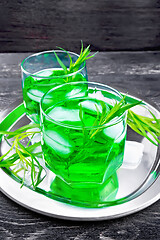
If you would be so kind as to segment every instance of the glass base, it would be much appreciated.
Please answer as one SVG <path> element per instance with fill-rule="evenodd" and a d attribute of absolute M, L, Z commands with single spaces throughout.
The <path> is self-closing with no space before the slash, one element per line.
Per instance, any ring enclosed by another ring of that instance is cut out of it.
<path fill-rule="evenodd" d="M 51 184 L 50 187 L 51 190 L 50 193 L 64 199 L 66 198 L 68 203 L 75 205 L 81 206 L 83 205 L 87 207 L 100 207 L 107 202 L 114 201 L 118 190 L 118 181 L 117 174 L 114 174 L 102 184 L 94 184 L 86 183 L 86 185 L 82 185 L 82 187 L 78 186 L 79 187 L 72 186 L 72 184 L 68 184 L 58 177 L 55 177 L 55 178 Z"/>

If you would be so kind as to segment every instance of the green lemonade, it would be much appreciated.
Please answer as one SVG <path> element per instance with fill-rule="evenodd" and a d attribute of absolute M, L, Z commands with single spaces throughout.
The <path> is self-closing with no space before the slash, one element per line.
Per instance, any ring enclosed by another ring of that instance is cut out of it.
<path fill-rule="evenodd" d="M 32 77 L 30 76 L 24 79 L 23 80 L 23 95 L 24 103 L 26 110 L 26 114 L 35 122 L 39 122 L 39 104 L 42 97 L 47 91 L 54 87 L 67 82 L 86 81 L 85 77 L 80 73 L 78 73 L 75 75 L 67 77 L 63 77 L 64 74 L 64 70 L 60 69 L 44 69 L 44 70 L 37 72 L 32 75 L 36 75 L 38 77 Z"/>
<path fill-rule="evenodd" d="M 85 195 L 85 200 L 97 197 L 97 192 L 101 193 L 102 189 L 101 199 L 106 196 L 105 183 L 108 183 L 111 179 L 110 188 L 115 177 L 112 177 L 123 162 L 124 148 L 126 136 L 126 127 L 125 120 L 120 121 L 116 124 L 108 127 L 104 126 L 100 128 L 98 125 L 96 128 L 95 124 L 100 117 L 102 109 L 101 100 L 88 97 L 82 97 L 84 98 L 67 99 L 60 102 L 54 106 L 50 106 L 45 112 L 47 115 L 43 117 L 42 130 L 43 134 L 42 141 L 42 147 L 47 167 L 57 175 L 55 182 L 59 184 L 53 183 L 53 188 L 59 196 L 61 192 L 67 196 L 73 195 L 71 193 L 72 191 L 75 196 Z M 107 111 L 109 111 L 111 107 L 109 104 L 105 103 Z M 93 194 L 90 193 L 94 188 Z"/>

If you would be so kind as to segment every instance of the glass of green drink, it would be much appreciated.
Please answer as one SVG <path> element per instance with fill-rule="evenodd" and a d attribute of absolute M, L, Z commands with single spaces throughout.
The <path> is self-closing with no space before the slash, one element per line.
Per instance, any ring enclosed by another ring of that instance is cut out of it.
<path fill-rule="evenodd" d="M 35 122 L 39 122 L 39 105 L 41 98 L 44 94 L 46 92 L 50 89 L 58 85 L 63 84 L 67 82 L 80 81 L 87 81 L 87 74 L 85 62 L 84 62 L 77 68 L 72 71 L 65 71 L 59 63 L 58 58 L 62 62 L 68 70 L 70 65 L 71 60 L 74 64 L 80 55 L 74 53 L 61 50 L 46 51 L 34 54 L 26 58 L 21 64 L 22 80 L 23 98 L 27 116 Z"/>
<path fill-rule="evenodd" d="M 88 207 L 96 207 L 102 205 L 106 201 L 113 199 L 117 193 L 118 185 L 116 174 L 117 169 L 122 165 L 123 159 L 126 136 L 126 112 L 121 115 L 114 118 L 110 122 L 105 122 L 105 118 L 115 104 L 121 101 L 122 97 L 120 93 L 111 87 L 96 83 L 84 82 L 73 82 L 58 86 L 50 90 L 42 97 L 40 105 L 41 117 L 42 139 L 42 146 L 43 154 L 46 165 L 51 171 L 55 173 L 56 177 L 51 186 L 52 191 L 59 196 L 69 198 L 71 203 L 80 205 L 86 202 Z"/>

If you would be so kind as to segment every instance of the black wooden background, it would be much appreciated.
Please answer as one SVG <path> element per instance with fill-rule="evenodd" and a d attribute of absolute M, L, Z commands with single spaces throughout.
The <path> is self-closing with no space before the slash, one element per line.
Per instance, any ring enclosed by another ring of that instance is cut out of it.
<path fill-rule="evenodd" d="M 90 44 L 92 50 L 107 51 L 116 51 L 131 50 L 135 51 L 140 50 L 160 50 L 160 0 L 0 0 L 0 52 L 35 52 L 50 49 L 54 49 L 58 46 L 74 51 L 79 51 L 80 47 L 80 39 L 86 44 Z"/>

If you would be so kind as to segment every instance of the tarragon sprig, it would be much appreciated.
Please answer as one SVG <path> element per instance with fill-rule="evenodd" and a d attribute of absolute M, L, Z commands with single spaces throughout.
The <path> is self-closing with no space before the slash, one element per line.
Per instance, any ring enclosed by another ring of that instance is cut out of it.
<path fill-rule="evenodd" d="M 124 96 L 121 100 L 120 102 L 116 102 L 115 105 L 111 108 L 109 112 L 107 111 L 106 104 L 102 101 L 100 101 L 101 107 L 102 107 L 102 111 L 101 116 L 100 114 L 98 111 L 97 115 L 100 115 L 98 125 L 101 126 L 109 122 L 116 117 L 118 117 L 120 116 L 129 109 L 135 106 L 140 104 L 143 101 L 138 101 L 138 100 L 134 103 L 128 104 L 130 103 L 125 103 L 125 100 L 126 96 Z M 100 130 L 101 132 L 101 128 L 97 128 L 95 131 L 91 130 L 90 135 L 90 139 L 92 139 Z"/>
<path fill-rule="evenodd" d="M 39 128 L 39 124 L 31 124 L 24 126 L 15 131 L 0 131 L 0 135 L 1 134 L 5 135 L 6 142 L 8 139 L 13 138 L 12 145 L 8 151 L 2 156 L 0 158 L 0 165 L 1 169 L 3 167 L 8 169 L 13 166 L 12 172 L 19 178 L 18 173 L 22 171 L 23 171 L 23 178 L 21 183 L 22 183 L 21 187 L 24 185 L 25 181 L 25 177 L 27 172 L 30 171 L 31 182 L 34 189 L 35 188 L 36 188 L 38 184 L 40 184 L 44 178 L 42 175 L 43 168 L 39 162 L 37 158 L 37 157 L 41 155 L 40 151 L 37 153 L 33 151 L 38 147 L 42 145 L 41 144 L 40 142 L 33 143 L 35 144 L 30 145 L 31 140 L 36 133 L 40 133 L 40 130 L 34 130 L 32 129 Z M 26 138 L 30 139 L 27 144 L 25 148 L 22 143 Z M 14 153 L 12 153 L 12 150 L 14 150 Z"/>
<path fill-rule="evenodd" d="M 59 47 L 59 49 L 60 49 L 67 53 L 69 57 L 70 61 L 70 65 L 69 68 L 66 67 L 55 52 L 54 53 L 59 64 L 62 68 L 63 69 L 65 74 L 70 74 L 79 70 L 79 69 L 82 64 L 83 63 L 87 60 L 93 57 L 94 57 L 97 52 L 92 55 L 90 55 L 91 50 L 90 49 L 90 45 L 88 45 L 85 49 L 83 46 L 83 42 L 81 42 L 81 51 L 79 56 L 77 60 L 75 61 L 77 62 L 73 62 L 72 58 L 69 53 L 69 52 L 64 49 Z"/>
<path fill-rule="evenodd" d="M 147 117 L 139 115 L 130 110 L 133 107 L 137 105 L 143 105 L 144 108 L 145 106 L 142 101 L 137 100 L 136 99 L 134 103 L 127 103 L 125 100 L 126 96 L 124 96 L 120 102 L 116 102 L 114 106 L 108 112 L 107 109 L 106 104 L 102 101 L 100 101 L 100 102 L 102 109 L 101 114 L 96 104 L 95 105 L 97 112 L 97 117 L 94 123 L 93 124 L 92 128 L 94 129 L 90 130 L 89 137 L 91 139 L 97 135 L 103 128 L 104 127 L 99 127 L 109 122 L 115 118 L 121 116 L 124 112 L 128 111 L 127 116 L 127 124 L 137 133 L 143 136 L 149 140 L 152 143 L 157 146 L 160 144 L 160 139 L 159 141 L 160 133 L 160 119 L 157 119 L 155 115 L 148 109 L 148 110 L 152 117 Z M 83 118 L 82 119 L 83 114 L 82 112 L 83 108 L 81 107 L 80 112 L 81 110 L 80 118 L 82 122 L 83 120 L 83 133 L 85 128 Z M 154 140 L 147 134 L 148 132 L 154 139 Z"/>
<path fill-rule="evenodd" d="M 150 142 L 157 146 L 159 143 L 160 145 L 160 141 L 158 137 L 160 137 L 160 119 L 157 119 L 155 115 L 149 110 L 148 110 L 152 116 L 152 118 L 142 116 L 137 114 L 130 110 L 128 110 L 127 121 L 127 123 L 134 131 L 148 139 Z M 153 141 L 151 137 L 149 137 L 147 133 L 149 133 L 154 139 Z"/>

